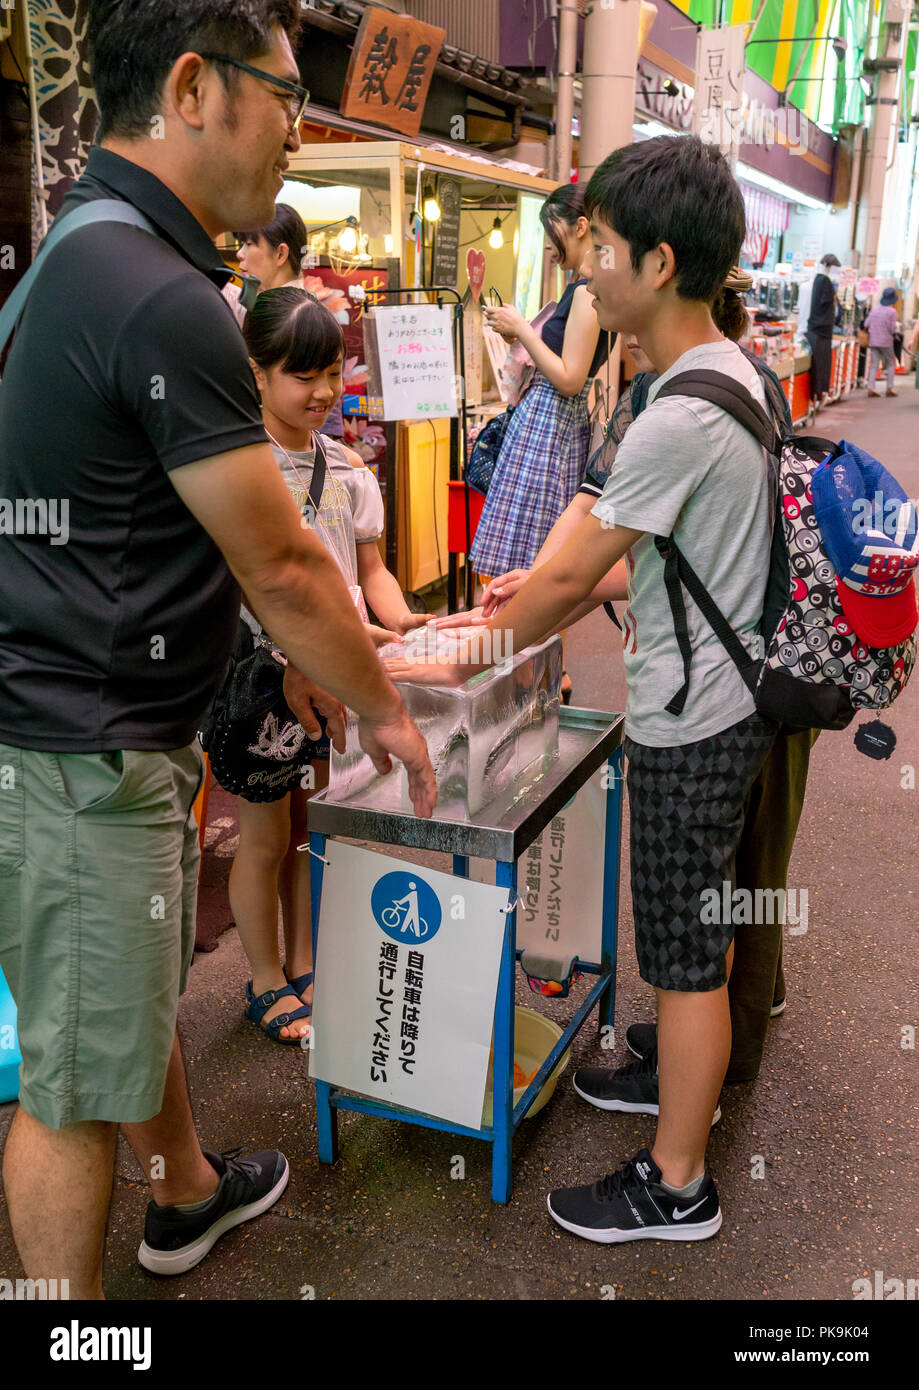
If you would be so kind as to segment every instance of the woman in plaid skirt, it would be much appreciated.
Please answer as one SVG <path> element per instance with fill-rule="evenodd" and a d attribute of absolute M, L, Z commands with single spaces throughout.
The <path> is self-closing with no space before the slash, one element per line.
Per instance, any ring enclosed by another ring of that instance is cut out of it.
<path fill-rule="evenodd" d="M 509 421 L 470 555 L 470 562 L 479 576 L 491 576 L 530 566 L 548 533 L 577 492 L 585 472 L 590 435 L 588 399 L 589 382 L 606 359 L 611 345 L 609 335 L 601 332 L 583 271 L 591 250 L 589 224 L 583 212 L 583 187 L 567 184 L 553 191 L 539 214 L 554 249 L 553 261 L 574 275 L 553 315 L 538 334 L 515 307 L 485 308 L 486 321 L 508 341 L 519 339 L 537 367 L 535 378 Z"/>

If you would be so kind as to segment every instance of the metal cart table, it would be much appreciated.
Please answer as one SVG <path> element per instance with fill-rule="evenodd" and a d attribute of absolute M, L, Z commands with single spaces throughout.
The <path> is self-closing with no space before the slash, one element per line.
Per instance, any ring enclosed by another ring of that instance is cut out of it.
<path fill-rule="evenodd" d="M 624 715 L 562 707 L 559 716 L 559 757 L 546 774 L 532 786 L 484 808 L 474 823 L 421 817 L 373 808 L 371 787 L 365 805 L 330 802 L 322 792 L 308 802 L 313 944 L 317 970 L 325 843 L 329 835 L 453 854 L 453 873 L 465 878 L 470 856 L 496 861 L 496 885 L 508 889 L 508 903 L 494 1018 L 493 1125 L 476 1129 L 336 1089 L 328 1083 L 316 1080 L 319 1159 L 332 1164 L 338 1157 L 337 1109 L 394 1119 L 492 1143 L 492 1197 L 496 1202 L 507 1203 L 512 1189 L 512 1136 L 550 1074 L 597 1004 L 599 1029 L 612 1024 L 614 1018 L 622 793 L 622 752 Z M 515 967 L 521 953 L 516 949 L 517 861 L 539 834 L 603 764 L 608 765 L 603 861 L 603 899 L 600 962 L 579 961 L 578 970 L 598 977 L 516 1106 L 513 1102 Z"/>

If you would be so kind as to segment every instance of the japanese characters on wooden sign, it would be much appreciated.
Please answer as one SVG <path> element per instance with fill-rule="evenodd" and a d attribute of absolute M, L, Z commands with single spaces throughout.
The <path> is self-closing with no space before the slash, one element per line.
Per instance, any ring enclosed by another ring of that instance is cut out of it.
<path fill-rule="evenodd" d="M 418 135 L 431 81 L 445 36 L 444 29 L 374 6 L 366 10 L 355 41 L 343 92 L 340 110 L 344 116 L 376 122 L 404 135 Z"/>

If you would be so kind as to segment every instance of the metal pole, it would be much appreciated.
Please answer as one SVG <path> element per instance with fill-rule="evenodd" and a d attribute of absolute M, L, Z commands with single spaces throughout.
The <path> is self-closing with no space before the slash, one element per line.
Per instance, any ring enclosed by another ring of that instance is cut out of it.
<path fill-rule="evenodd" d="M 554 175 L 559 183 L 569 183 L 571 178 L 573 138 L 572 131 L 574 108 L 574 87 L 577 56 L 579 9 L 571 0 L 566 3 L 559 3 L 558 10 L 560 17 L 559 29 L 557 107 Z"/>
<path fill-rule="evenodd" d="M 905 52 L 908 12 L 901 0 L 888 0 L 878 40 L 878 58 L 898 58 L 901 64 L 895 72 L 884 71 L 877 74 L 877 96 L 865 159 L 867 198 L 865 237 L 864 274 L 873 275 L 876 271 L 887 176 L 889 148 L 899 101 L 899 91 Z"/>
<path fill-rule="evenodd" d="M 579 181 L 584 185 L 599 164 L 615 149 L 631 144 L 635 102 L 635 85 L 643 0 L 620 0 L 611 8 L 594 1 L 589 10 L 585 24 L 583 64 L 583 91 L 579 167 Z"/>

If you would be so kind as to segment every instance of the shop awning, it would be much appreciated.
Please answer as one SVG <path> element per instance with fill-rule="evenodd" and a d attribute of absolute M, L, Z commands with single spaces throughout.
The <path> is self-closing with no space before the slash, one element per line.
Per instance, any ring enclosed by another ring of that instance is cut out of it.
<path fill-rule="evenodd" d="M 746 207 L 747 231 L 768 235 L 778 235 L 787 230 L 789 219 L 789 204 L 783 199 L 741 181 L 740 185 Z"/>
<path fill-rule="evenodd" d="M 746 234 L 740 255 L 747 258 L 755 265 L 760 265 L 765 260 L 771 236 L 779 236 L 787 229 L 789 220 L 789 205 L 784 199 L 740 181 L 746 212 Z"/>

